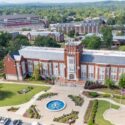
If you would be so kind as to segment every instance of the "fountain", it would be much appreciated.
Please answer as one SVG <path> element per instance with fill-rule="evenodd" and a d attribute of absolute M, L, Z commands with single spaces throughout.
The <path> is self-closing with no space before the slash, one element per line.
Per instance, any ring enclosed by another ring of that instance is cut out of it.
<path fill-rule="evenodd" d="M 46 105 L 46 108 L 50 111 L 60 111 L 64 109 L 66 105 L 65 104 L 63 101 L 59 100 L 51 100 L 53 101 L 49 101 Z"/>

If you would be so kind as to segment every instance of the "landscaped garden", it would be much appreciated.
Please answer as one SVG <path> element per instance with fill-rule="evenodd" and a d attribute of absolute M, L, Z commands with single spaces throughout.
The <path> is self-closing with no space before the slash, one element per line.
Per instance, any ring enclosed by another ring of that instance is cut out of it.
<path fill-rule="evenodd" d="M 16 105 L 24 103 L 30 100 L 33 96 L 41 91 L 46 91 L 50 88 L 46 86 L 33 86 L 33 89 L 32 89 L 28 92 L 24 94 L 19 94 L 18 92 L 25 89 L 26 91 L 29 86 L 27 85 L 21 85 L 17 84 L 19 85 L 13 84 L 0 84 L 0 106 L 5 106 Z"/>
<path fill-rule="evenodd" d="M 64 114 L 64 115 L 57 118 L 53 118 L 55 119 L 52 121 L 63 123 L 70 123 L 70 122 L 74 123 L 77 118 L 78 120 L 78 113 L 80 112 L 74 111 L 73 111 L 69 114 Z"/>
<path fill-rule="evenodd" d="M 125 95 L 122 95 L 122 96 L 118 94 L 116 94 L 104 93 L 103 95 L 103 93 L 88 91 L 84 91 L 83 94 L 88 97 L 91 98 L 109 98 L 119 103 L 124 104 L 125 104 Z"/>
<path fill-rule="evenodd" d="M 82 106 L 82 105 L 84 101 L 84 99 L 80 96 L 68 95 L 69 98 L 74 102 L 76 106 Z"/>
<path fill-rule="evenodd" d="M 102 125 L 112 125 L 109 121 L 105 120 L 103 116 L 104 112 L 110 108 L 110 103 L 106 101 L 94 100 L 95 101 L 90 101 L 89 105 L 86 112 L 85 117 L 84 116 L 85 123 L 88 123 L 88 125 L 96 125 L 94 124 L 99 125 L 97 124 Z M 112 104 L 111 107 L 112 108 L 117 109 L 120 107 Z"/>
<path fill-rule="evenodd" d="M 32 105 L 26 112 L 24 115 L 24 116 L 29 118 L 40 119 L 41 116 L 40 115 L 38 112 L 38 110 L 37 110 L 35 105 Z"/>

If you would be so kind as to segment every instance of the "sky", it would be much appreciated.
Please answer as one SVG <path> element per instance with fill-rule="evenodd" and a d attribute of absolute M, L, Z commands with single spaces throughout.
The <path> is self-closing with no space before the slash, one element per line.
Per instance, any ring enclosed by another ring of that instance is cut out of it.
<path fill-rule="evenodd" d="M 101 1 L 105 1 L 103 0 L 0 0 L 0 3 L 28 3 L 33 2 L 37 3 L 35 2 L 48 3 L 63 3 L 66 2 L 64 3 L 71 2 L 69 3 L 76 2 L 90 2 Z M 118 0 L 118 1 L 119 1 L 120 0 Z"/>

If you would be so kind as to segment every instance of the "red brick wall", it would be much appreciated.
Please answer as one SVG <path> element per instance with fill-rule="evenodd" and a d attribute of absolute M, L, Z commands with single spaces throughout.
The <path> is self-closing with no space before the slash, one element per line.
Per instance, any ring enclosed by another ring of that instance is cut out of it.
<path fill-rule="evenodd" d="M 7 74 L 15 74 L 16 76 L 17 73 L 15 61 L 9 56 L 11 55 L 7 55 L 4 60 L 4 72 Z"/>

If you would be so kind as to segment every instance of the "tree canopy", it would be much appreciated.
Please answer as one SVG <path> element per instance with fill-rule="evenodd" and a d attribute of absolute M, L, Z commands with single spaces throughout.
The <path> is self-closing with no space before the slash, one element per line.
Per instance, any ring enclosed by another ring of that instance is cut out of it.
<path fill-rule="evenodd" d="M 121 74 L 120 78 L 118 83 L 120 88 L 125 88 L 125 74 Z"/>
<path fill-rule="evenodd" d="M 101 38 L 94 35 L 92 36 L 87 36 L 82 42 L 85 47 L 89 49 L 99 49 L 101 46 Z"/>
<path fill-rule="evenodd" d="M 29 41 L 27 37 L 22 35 L 19 35 L 13 39 L 9 41 L 8 45 L 9 51 L 15 51 L 20 49 L 22 45 L 23 46 L 27 46 L 30 45 Z"/>
<path fill-rule="evenodd" d="M 102 37 L 103 41 L 103 45 L 107 48 L 111 48 L 113 40 L 112 31 L 111 27 L 107 26 L 103 26 L 101 29 Z"/>
<path fill-rule="evenodd" d="M 49 47 L 60 47 L 60 46 L 53 38 L 49 37 L 42 36 L 38 36 L 35 40 L 34 45 L 38 46 Z"/>

